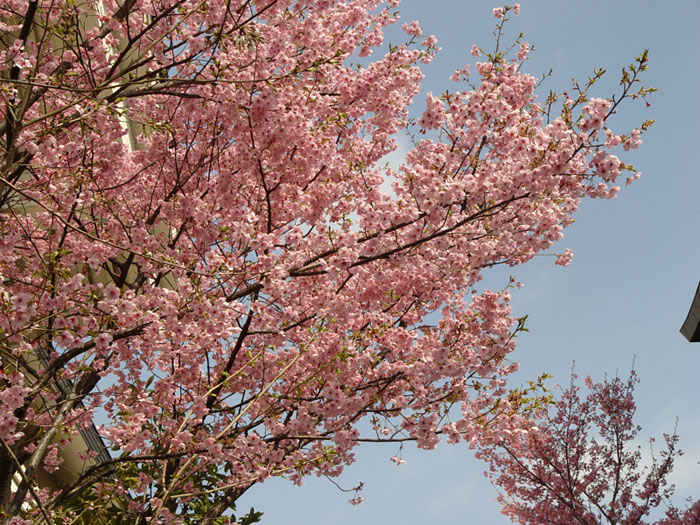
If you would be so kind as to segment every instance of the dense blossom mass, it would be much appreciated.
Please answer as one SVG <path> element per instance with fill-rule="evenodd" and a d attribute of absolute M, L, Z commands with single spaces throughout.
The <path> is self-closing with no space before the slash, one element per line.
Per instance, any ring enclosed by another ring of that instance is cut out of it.
<path fill-rule="evenodd" d="M 338 475 L 353 458 L 352 448 L 364 439 L 415 440 L 421 448 L 434 448 L 442 434 L 451 442 L 478 440 L 489 427 L 492 434 L 520 426 L 518 397 L 505 389 L 504 377 L 517 366 L 507 359 L 521 324 L 510 313 L 508 292 L 475 289 L 484 268 L 524 263 L 559 240 L 583 197 L 613 198 L 621 173 L 637 174 L 611 151 L 638 147 L 640 131 L 620 135 L 607 127 L 621 100 L 646 95 L 637 78 L 646 65 L 646 54 L 625 70 L 618 95 L 610 99 L 589 98 L 588 91 L 599 74 L 567 95 L 538 102 L 536 78 L 522 71 L 530 46 L 518 40 L 513 52 L 472 50 L 479 61 L 455 73 L 459 89 L 441 96 L 427 94 L 425 113 L 413 125 L 407 108 L 419 91 L 420 67 L 437 52 L 435 37 L 423 36 L 418 22 L 404 24 L 406 44 L 383 46 L 383 29 L 397 21 L 398 0 L 1 0 L 0 5 L 0 143 L 0 362 L 0 519 L 83 523 L 85 509 L 107 523 L 223 523 L 238 497 L 256 482 L 282 474 L 297 483 L 310 474 Z M 396 136 L 407 128 L 421 133 L 399 168 L 387 168 L 382 159 L 396 148 Z M 495 11 L 498 37 L 513 8 Z M 361 436 L 356 424 L 365 419 L 377 436 Z M 110 453 L 93 444 L 99 431 Z M 568 265 L 569 250 L 557 262 Z"/>

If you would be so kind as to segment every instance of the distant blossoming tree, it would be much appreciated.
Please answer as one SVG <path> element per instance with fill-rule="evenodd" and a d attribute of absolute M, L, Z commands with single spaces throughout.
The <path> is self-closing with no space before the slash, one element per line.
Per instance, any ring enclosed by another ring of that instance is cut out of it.
<path fill-rule="evenodd" d="M 622 100 L 646 95 L 637 75 L 646 67 L 646 54 L 624 73 L 619 94 L 611 99 L 590 98 L 587 92 L 600 73 L 569 96 L 536 100 L 537 79 L 520 70 L 530 48 L 519 40 L 514 57 L 500 49 L 454 75 L 464 90 L 427 98 L 427 110 L 414 126 L 406 111 L 423 78 L 418 65 L 432 60 L 437 44 L 414 23 L 404 25 L 407 41 L 371 62 L 368 57 L 382 44 L 384 27 L 397 21 L 398 0 L 5 0 L 0 3 L 0 449 L 0 520 L 75 523 L 226 523 L 237 499 L 254 483 L 282 474 L 297 483 L 307 474 L 339 475 L 362 439 L 356 423 L 369 418 L 381 440 L 413 439 L 423 448 L 433 448 L 443 434 L 451 441 L 478 439 L 485 422 L 518 407 L 516 397 L 505 389 L 504 377 L 517 366 L 507 360 L 520 324 L 510 315 L 508 291 L 485 291 L 464 297 L 489 266 L 522 264 L 560 239 L 582 197 L 613 198 L 622 172 L 635 172 L 611 153 L 615 147 L 637 148 L 640 130 L 618 135 L 606 126 Z M 382 158 L 396 148 L 395 135 L 405 128 L 431 133 L 415 144 L 398 170 L 383 167 Z M 498 10 L 498 43 L 502 26 L 513 9 Z M 457 406 L 462 416 L 448 423 L 445 416 Z M 109 450 L 101 449 L 93 421 Z"/>
<path fill-rule="evenodd" d="M 583 399 L 573 374 L 571 385 L 554 405 L 535 411 L 530 421 L 531 427 L 522 426 L 521 431 L 493 436 L 482 441 L 477 454 L 490 464 L 489 477 L 502 491 L 499 498 L 504 513 L 515 523 L 538 525 L 546 523 L 556 525 L 585 524 L 590 525 L 623 524 L 691 525 L 700 523 L 700 498 L 683 511 L 669 502 L 675 488 L 669 482 L 675 458 L 681 455 L 676 434 L 664 436 L 666 448 L 644 468 L 639 464 L 642 458 L 641 448 L 634 443 L 640 429 L 633 421 L 636 408 L 633 397 L 633 391 L 638 380 L 633 371 L 627 381 L 616 377 L 597 384 L 586 378 L 588 393 Z M 649 521 L 648 514 L 663 504 L 666 509 L 666 518 Z"/>

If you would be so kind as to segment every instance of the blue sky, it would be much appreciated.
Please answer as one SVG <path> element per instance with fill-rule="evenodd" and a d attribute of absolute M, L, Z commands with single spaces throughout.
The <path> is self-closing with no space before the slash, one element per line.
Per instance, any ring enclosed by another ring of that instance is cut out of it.
<path fill-rule="evenodd" d="M 605 374 L 627 374 L 633 362 L 642 382 L 637 389 L 637 422 L 643 426 L 639 441 L 645 449 L 648 438 L 672 431 L 677 417 L 680 446 L 686 452 L 676 470 L 677 502 L 700 495 L 700 380 L 700 344 L 688 344 L 679 332 L 700 278 L 700 181 L 696 157 L 700 149 L 700 40 L 697 29 L 700 18 L 700 1 L 680 0 L 666 3 L 643 0 L 521 1 L 522 14 L 507 25 L 506 39 L 522 32 L 536 48 L 526 70 L 535 75 L 555 69 L 543 89 L 567 90 L 571 78 L 585 79 L 597 66 L 608 69 L 607 78 L 593 95 L 607 97 L 617 83 L 620 70 L 645 48 L 650 48 L 650 69 L 646 82 L 658 89 L 649 106 L 629 103 L 617 120 L 621 129 L 629 128 L 648 118 L 657 120 L 639 151 L 618 155 L 644 172 L 642 178 L 612 201 L 585 201 L 565 237 L 551 252 L 574 249 L 574 260 L 568 268 L 555 267 L 552 257 L 538 257 L 524 266 L 490 272 L 483 285 L 500 289 L 512 273 L 526 286 L 513 295 L 514 314 L 528 316 L 529 333 L 521 335 L 513 359 L 522 363 L 513 385 L 548 371 L 560 383 L 567 384 L 573 360 L 578 373 L 600 379 Z M 441 444 L 437 450 L 426 452 L 407 445 L 402 454 L 407 463 L 398 467 L 388 459 L 398 451 L 395 445 L 359 447 L 356 462 L 336 481 L 347 489 L 363 481 L 365 502 L 355 508 L 346 502 L 350 498 L 325 479 L 309 479 L 301 489 L 284 480 L 271 480 L 252 489 L 239 502 L 240 510 L 254 506 L 265 513 L 262 524 L 334 525 L 395 523 L 404 525 L 507 524 L 494 500 L 496 493 L 483 476 L 484 465 L 475 460 L 466 446 Z M 402 0 L 402 21 L 420 20 L 425 33 L 437 35 L 442 51 L 434 62 L 426 67 L 422 91 L 436 93 L 457 88 L 447 77 L 472 59 L 467 52 L 473 43 L 489 50 L 494 26 L 490 3 L 464 0 Z M 414 114 L 423 111 L 424 95 L 416 98 Z M 387 40 L 398 42 L 403 37 L 394 32 Z"/>

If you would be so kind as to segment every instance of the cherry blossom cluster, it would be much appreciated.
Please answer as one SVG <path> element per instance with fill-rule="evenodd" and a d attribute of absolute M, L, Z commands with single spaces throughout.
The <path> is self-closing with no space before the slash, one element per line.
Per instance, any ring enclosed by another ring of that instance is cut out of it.
<path fill-rule="evenodd" d="M 221 517 L 252 484 L 281 475 L 299 484 L 308 474 L 336 476 L 354 459 L 361 419 L 370 420 L 382 440 L 415 440 L 421 448 L 434 448 L 440 440 L 476 442 L 490 425 L 495 433 L 517 433 L 529 428 L 504 380 L 518 366 L 509 360 L 520 325 L 510 311 L 508 291 L 477 290 L 483 271 L 498 264 L 518 265 L 553 247 L 584 197 L 614 197 L 619 173 L 633 169 L 612 155 L 614 148 L 636 149 L 643 127 L 624 136 L 608 129 L 608 119 L 632 90 L 646 59 L 639 61 L 617 99 L 590 98 L 584 87 L 551 118 L 536 96 L 537 79 L 522 70 L 530 46 L 521 43 L 515 57 L 471 50 L 481 60 L 457 72 L 462 91 L 426 98 L 426 108 L 414 128 L 408 110 L 423 77 L 419 67 L 437 53 L 435 37 L 425 36 L 416 21 L 403 26 L 411 41 L 383 48 L 384 28 L 397 21 L 398 0 L 179 0 L 79 3 L 66 0 L 9 0 L 0 7 L 0 29 L 7 39 L 0 71 L 8 80 L 0 90 L 3 155 L 0 184 L 0 334 L 2 437 L 17 461 L 1 459 L 0 487 L 21 471 L 19 486 L 0 495 L 0 507 L 14 517 L 49 516 L 70 521 L 84 504 L 134 523 L 208 523 Z M 396 134 L 407 128 L 425 131 L 397 170 L 383 167 L 383 157 L 396 149 Z M 79 466 L 56 491 L 34 486 L 42 471 L 66 473 L 76 462 Z M 75 452 L 73 445 L 88 433 L 99 433 L 107 449 Z M 515 6 L 493 12 L 502 21 Z M 567 250 L 556 262 L 567 265 L 572 253 Z"/>
<path fill-rule="evenodd" d="M 536 525 L 543 523 L 563 524 L 576 523 L 600 524 L 635 523 L 665 525 L 681 525 L 697 523 L 700 518 L 700 499 L 683 510 L 669 502 L 675 488 L 669 482 L 675 459 L 681 455 L 676 434 L 664 435 L 665 447 L 646 468 L 641 465 L 641 448 L 634 443 L 640 429 L 633 421 L 636 408 L 632 393 L 639 380 L 633 371 L 627 381 L 617 377 L 597 383 L 586 377 L 587 394 L 584 398 L 573 374 L 570 388 L 563 391 L 558 399 L 531 412 L 515 432 L 486 432 L 483 439 L 475 443 L 478 456 L 489 464 L 487 475 L 502 491 L 498 499 L 504 512 L 513 522 Z M 650 512 L 663 505 L 666 517 L 650 521 Z"/>

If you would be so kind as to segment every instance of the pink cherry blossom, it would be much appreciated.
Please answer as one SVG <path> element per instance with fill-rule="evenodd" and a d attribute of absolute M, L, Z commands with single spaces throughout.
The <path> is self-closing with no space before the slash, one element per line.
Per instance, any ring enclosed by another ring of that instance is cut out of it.
<path fill-rule="evenodd" d="M 398 466 L 406 463 L 406 460 L 403 459 L 397 456 L 393 456 L 389 459 L 393 462 Z"/>
<path fill-rule="evenodd" d="M 402 28 L 404 32 L 411 36 L 422 36 L 422 30 L 419 22 L 414 20 L 410 24 L 406 23 L 402 24 Z"/>
<path fill-rule="evenodd" d="M 524 70 L 530 44 L 516 46 L 459 69 L 453 76 L 460 86 L 442 94 L 427 93 L 423 114 L 414 122 L 408 111 L 420 91 L 421 69 L 438 51 L 436 38 L 423 35 L 417 21 L 404 25 L 408 42 L 384 46 L 384 29 L 398 22 L 398 0 L 277 0 L 270 3 L 244 0 L 143 0 L 90 2 L 9 0 L 0 6 L 5 91 L 0 92 L 3 149 L 0 236 L 0 361 L 0 435 L 22 466 L 3 455 L 0 471 L 0 505 L 6 519 L 24 517 L 27 507 L 45 513 L 44 522 L 70 523 L 83 505 L 129 524 L 207 522 L 218 519 L 250 486 L 281 475 L 299 485 L 310 475 L 337 476 L 355 460 L 354 451 L 368 427 L 374 440 L 410 440 L 426 450 L 447 442 L 499 442 L 532 430 L 505 379 L 518 368 L 511 358 L 522 323 L 511 313 L 509 288 L 486 290 L 480 281 L 496 264 L 519 265 L 554 248 L 584 198 L 614 198 L 617 178 L 634 169 L 614 152 L 638 147 L 647 123 L 635 131 L 610 129 L 611 100 L 587 92 L 568 101 L 545 123 L 537 78 Z M 385 157 L 397 150 L 397 134 L 407 131 L 416 139 L 397 168 L 385 168 Z M 639 64 L 613 100 L 626 103 L 642 69 Z M 48 471 L 61 473 L 61 490 L 39 487 Z M 494 9 L 500 32 L 507 9 Z M 569 250 L 557 258 L 558 265 L 570 260 Z M 94 413 L 103 418 L 94 430 Z"/>
<path fill-rule="evenodd" d="M 488 433 L 476 445 L 477 455 L 488 463 L 487 477 L 502 490 L 498 499 L 506 516 L 516 523 L 537 525 L 544 523 L 564 524 L 582 522 L 598 525 L 622 523 L 632 523 L 664 525 L 694 523 L 700 516 L 700 500 L 683 510 L 669 503 L 675 488 L 668 483 L 675 458 L 681 455 L 677 435 L 664 434 L 665 448 L 653 456 L 650 465 L 645 468 L 640 465 L 642 455 L 635 441 L 640 428 L 632 422 L 636 409 L 633 393 L 638 380 L 633 371 L 627 381 L 617 377 L 597 383 L 586 377 L 587 396 L 582 397 L 574 374 L 570 385 L 553 404 L 537 405 L 524 425 L 515 432 Z M 666 508 L 666 518 L 652 522 L 645 517 L 662 503 Z"/>
<path fill-rule="evenodd" d="M 555 264 L 562 266 L 568 266 L 573 258 L 573 251 L 568 248 L 563 253 L 558 255 Z"/>

